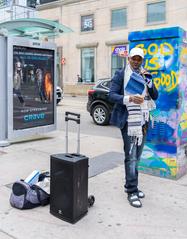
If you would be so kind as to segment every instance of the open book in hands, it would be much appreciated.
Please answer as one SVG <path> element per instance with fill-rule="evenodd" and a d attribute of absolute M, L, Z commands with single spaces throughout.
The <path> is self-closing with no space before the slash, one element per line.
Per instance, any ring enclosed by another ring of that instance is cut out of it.
<path fill-rule="evenodd" d="M 145 82 L 144 78 L 140 75 L 134 72 L 131 75 L 129 80 L 125 88 L 125 90 L 130 94 L 134 94 L 132 95 L 137 94 L 142 95 L 143 92 L 145 87 Z"/>

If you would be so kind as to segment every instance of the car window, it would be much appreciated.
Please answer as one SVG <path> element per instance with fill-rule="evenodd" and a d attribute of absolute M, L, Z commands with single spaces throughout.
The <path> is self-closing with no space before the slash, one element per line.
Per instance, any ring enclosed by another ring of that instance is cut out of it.
<path fill-rule="evenodd" d="M 106 81 L 102 83 L 103 87 L 108 88 L 110 87 L 110 81 Z"/>

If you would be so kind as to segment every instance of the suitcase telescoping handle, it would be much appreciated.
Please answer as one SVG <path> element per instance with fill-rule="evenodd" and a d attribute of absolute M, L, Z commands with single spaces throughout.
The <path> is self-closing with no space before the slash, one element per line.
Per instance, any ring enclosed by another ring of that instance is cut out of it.
<path fill-rule="evenodd" d="M 65 112 L 65 116 L 66 128 L 66 153 L 68 153 L 68 121 L 75 121 L 78 125 L 77 140 L 77 154 L 80 154 L 80 114 L 75 113 L 71 112 Z"/>

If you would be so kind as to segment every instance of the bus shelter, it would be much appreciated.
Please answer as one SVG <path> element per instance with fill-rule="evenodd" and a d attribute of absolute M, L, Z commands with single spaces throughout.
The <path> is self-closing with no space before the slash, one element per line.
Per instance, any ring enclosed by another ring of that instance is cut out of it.
<path fill-rule="evenodd" d="M 24 139 L 29 136 L 32 136 L 51 131 L 56 129 L 56 45 L 44 38 L 50 38 L 66 32 L 72 32 L 69 28 L 55 22 L 43 19 L 33 19 L 18 19 L 6 22 L 0 24 L 0 52 L 1 56 L 0 61 L 0 81 L 1 85 L 0 92 L 0 146 L 7 146 L 11 141 Z"/>

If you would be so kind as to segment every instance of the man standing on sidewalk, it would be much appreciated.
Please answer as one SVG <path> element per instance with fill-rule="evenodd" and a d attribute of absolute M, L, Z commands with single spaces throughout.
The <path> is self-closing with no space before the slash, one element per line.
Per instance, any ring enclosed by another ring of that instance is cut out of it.
<path fill-rule="evenodd" d="M 138 189 L 138 164 L 143 148 L 146 136 L 146 132 L 148 127 L 149 117 L 149 111 L 155 108 L 154 100 L 158 99 L 158 93 L 156 89 L 152 80 L 152 76 L 146 70 L 142 68 L 142 63 L 144 58 L 144 54 L 142 49 L 138 48 L 134 48 L 130 51 L 128 59 L 129 61 L 125 69 L 116 71 L 114 77 L 112 78 L 109 95 L 110 100 L 114 102 L 115 104 L 111 117 L 111 124 L 112 124 L 120 128 L 123 140 L 124 146 L 125 162 L 124 160 L 125 168 L 126 178 L 125 187 L 125 191 L 128 195 L 128 200 L 131 206 L 136 207 L 141 207 L 142 205 L 140 198 L 146 197 L 144 193 Z"/>

